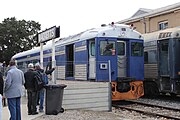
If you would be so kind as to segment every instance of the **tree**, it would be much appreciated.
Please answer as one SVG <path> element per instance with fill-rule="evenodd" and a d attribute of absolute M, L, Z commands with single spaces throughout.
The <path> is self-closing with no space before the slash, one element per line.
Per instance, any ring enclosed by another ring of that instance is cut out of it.
<path fill-rule="evenodd" d="M 22 20 L 18 20 L 14 17 L 10 18 L 8 18 L 3 20 L 2 23 L 0 23 L 0 60 L 1 62 L 6 61 L 7 64 L 11 57 L 17 53 L 25 51 L 30 49 L 35 46 L 37 46 L 38 40 L 37 42 L 36 35 L 40 29 L 41 25 L 39 23 L 32 20 L 30 21 Z"/>

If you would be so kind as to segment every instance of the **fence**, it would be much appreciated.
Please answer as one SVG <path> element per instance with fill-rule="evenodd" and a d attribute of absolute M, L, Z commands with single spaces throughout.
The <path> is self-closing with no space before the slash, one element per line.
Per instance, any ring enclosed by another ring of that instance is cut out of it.
<path fill-rule="evenodd" d="M 96 62 L 92 61 L 88 62 L 89 61 L 79 61 L 73 62 L 70 61 L 66 62 L 56 62 L 56 68 L 53 75 L 49 75 L 50 85 L 51 83 L 61 84 L 65 84 L 68 86 L 64 89 L 63 102 L 63 108 L 68 109 L 82 109 L 100 111 L 111 111 L 111 72 L 110 61 L 100 61 Z M 17 66 L 19 68 L 25 72 L 28 68 L 27 67 L 28 64 L 22 64 Z M 106 80 L 106 82 L 95 82 L 97 78 L 98 79 Z M 44 69 L 45 71 L 47 63 L 48 62 L 44 63 L 43 62 Z M 51 80 L 51 79 L 54 74 L 54 77 L 55 81 Z M 96 67 L 100 67 L 98 71 Z"/>

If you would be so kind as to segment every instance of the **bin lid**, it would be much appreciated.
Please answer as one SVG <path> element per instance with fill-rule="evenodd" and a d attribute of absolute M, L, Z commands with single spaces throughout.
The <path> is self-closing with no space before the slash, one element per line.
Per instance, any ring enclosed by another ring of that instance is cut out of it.
<path fill-rule="evenodd" d="M 45 87 L 46 89 L 51 88 L 51 89 L 56 88 L 62 88 L 62 89 L 68 86 L 64 84 L 47 84 L 49 85 L 45 85 Z"/>

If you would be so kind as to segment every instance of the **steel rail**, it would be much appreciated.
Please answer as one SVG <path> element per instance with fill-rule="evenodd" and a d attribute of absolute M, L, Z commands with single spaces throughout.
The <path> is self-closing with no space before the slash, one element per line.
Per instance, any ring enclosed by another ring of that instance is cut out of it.
<path fill-rule="evenodd" d="M 157 116 L 169 119 L 180 120 L 180 117 L 175 117 L 163 114 L 152 112 L 147 111 L 143 110 L 135 109 L 130 107 L 126 105 L 121 106 L 123 105 L 117 105 L 117 103 L 115 103 L 111 105 L 114 106 L 116 108 L 126 109 L 126 110 L 139 112 L 140 113 L 152 116 L 157 117 Z M 172 110 L 176 112 L 180 111 L 180 109 L 167 107 L 158 105 L 144 103 L 135 101 L 127 100 L 126 102 L 132 103 L 136 104 L 134 103 L 146 106 L 153 107 L 162 108 L 168 110 Z"/>
<path fill-rule="evenodd" d="M 147 106 L 153 107 L 157 107 L 170 110 L 179 111 L 180 111 L 180 109 L 176 108 L 173 108 L 159 105 L 146 103 L 143 102 L 130 100 L 125 100 L 128 102 L 135 103 Z"/>

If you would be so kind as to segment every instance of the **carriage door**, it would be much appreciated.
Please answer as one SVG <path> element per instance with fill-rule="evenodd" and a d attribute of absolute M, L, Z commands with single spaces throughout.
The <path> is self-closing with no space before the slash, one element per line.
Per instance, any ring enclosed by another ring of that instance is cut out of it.
<path fill-rule="evenodd" d="M 89 41 L 89 79 L 95 79 L 96 63 L 95 54 L 95 41 Z"/>
<path fill-rule="evenodd" d="M 160 77 L 159 75 L 160 78 L 161 90 L 170 90 L 171 88 L 170 80 L 169 76 L 170 78 L 169 73 L 169 53 L 168 55 L 169 51 L 168 53 L 169 49 L 169 44 L 168 40 L 160 40 L 159 42 L 158 40 L 159 54 L 159 73 Z"/>
<path fill-rule="evenodd" d="M 123 41 L 119 41 L 117 42 L 117 46 L 118 58 L 117 56 L 118 61 L 117 59 L 118 65 L 118 75 L 119 79 L 121 77 L 126 77 L 127 76 L 126 69 L 127 64 L 126 60 L 127 62 L 126 51 L 126 43 Z"/>
<path fill-rule="evenodd" d="M 66 65 L 66 75 L 64 76 L 69 77 L 74 77 L 74 44 L 70 44 L 72 45 L 67 45 L 66 48 L 66 62 L 67 60 Z"/>

